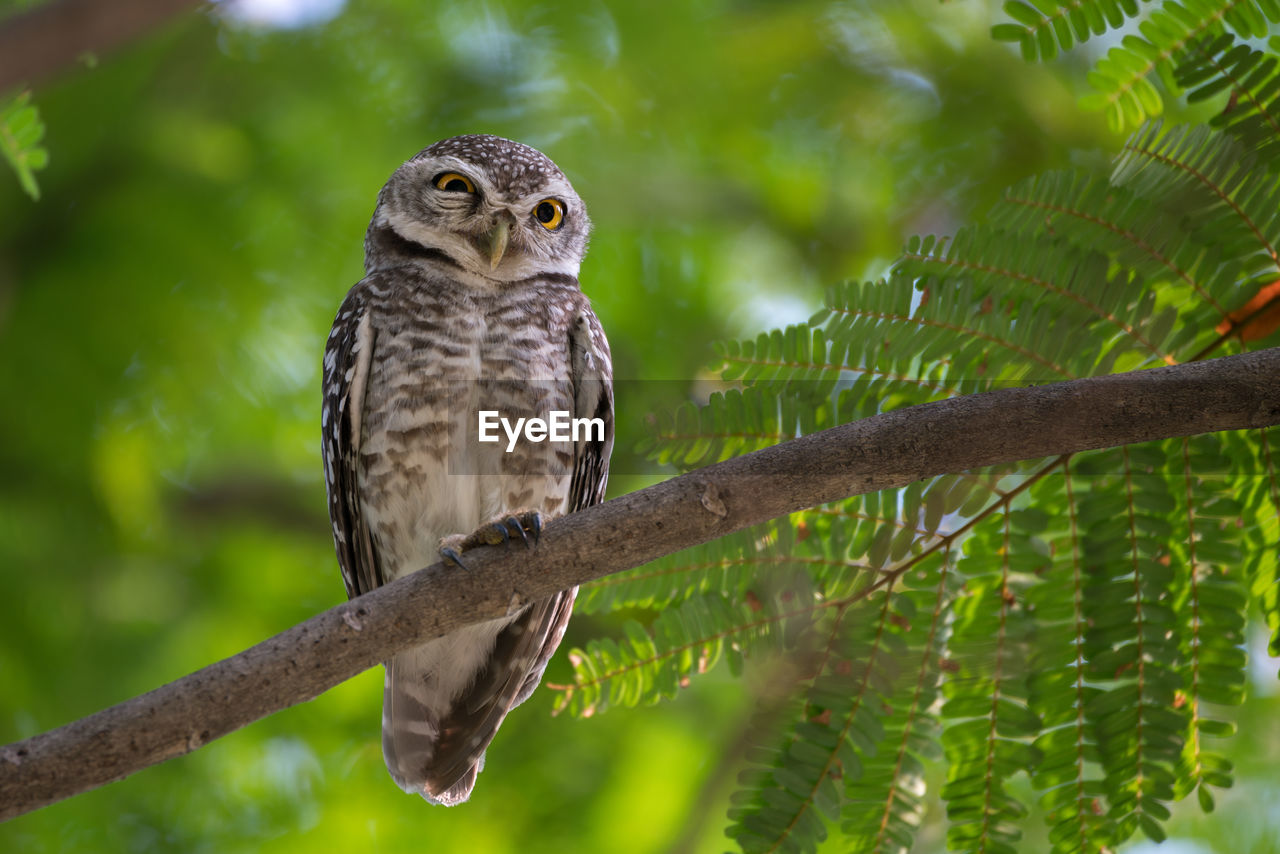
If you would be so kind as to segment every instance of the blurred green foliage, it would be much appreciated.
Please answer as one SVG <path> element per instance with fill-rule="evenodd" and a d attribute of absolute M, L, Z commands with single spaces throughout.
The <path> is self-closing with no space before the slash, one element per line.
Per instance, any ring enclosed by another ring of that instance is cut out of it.
<path fill-rule="evenodd" d="M 613 495 L 646 483 L 634 446 L 672 386 L 696 395 L 715 341 L 808 317 L 829 283 L 881 275 L 911 233 L 950 233 L 1021 177 L 1077 162 L 1103 164 L 1119 145 L 1101 116 L 1077 110 L 1090 58 L 1084 51 L 1032 66 L 988 33 L 1002 17 L 994 2 L 876 2 L 435 2 L 364 0 L 302 28 L 254 27 L 222 12 L 183 17 L 137 44 L 35 91 L 51 157 L 35 204 L 7 172 L 0 179 L 0 569 L 8 594 L 0 612 L 0 742 L 14 741 L 87 714 L 227 656 L 342 599 L 324 508 L 318 449 L 319 355 L 335 308 L 361 273 L 361 238 L 378 188 L 397 164 L 434 140 L 462 132 L 493 132 L 540 147 L 564 168 L 589 206 L 597 230 L 581 279 L 613 342 L 616 375 L 631 382 L 621 400 Z M 662 706 L 575 720 L 553 716 L 544 690 L 503 725 L 471 803 L 449 811 L 400 794 L 384 772 L 377 740 L 381 675 L 374 671 L 180 759 L 0 826 L 0 851 L 608 851 L 720 851 L 731 776 L 720 757 L 739 740 L 757 693 L 719 669 Z M 1277 800 L 1265 776 L 1280 749 L 1265 707 L 1241 740 L 1243 790 L 1221 800 L 1213 850 L 1244 851 L 1277 823 L 1255 805 Z M 607 618 L 585 616 L 572 623 L 566 648 L 602 633 Z M 569 666 L 557 658 L 547 681 L 567 681 Z"/>
<path fill-rule="evenodd" d="M 40 144 L 44 131 L 44 127 L 34 106 L 30 105 L 30 92 L 23 92 L 0 106 L 0 151 L 17 177 L 24 191 L 34 199 L 39 199 L 39 192 L 34 173 L 47 165 L 47 152 Z"/>

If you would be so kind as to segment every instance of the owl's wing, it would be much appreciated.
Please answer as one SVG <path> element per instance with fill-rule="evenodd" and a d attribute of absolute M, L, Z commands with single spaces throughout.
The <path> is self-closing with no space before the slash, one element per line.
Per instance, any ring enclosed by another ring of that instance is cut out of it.
<path fill-rule="evenodd" d="M 363 517 L 358 491 L 358 468 L 364 400 L 376 335 L 362 297 L 363 289 L 359 284 L 348 296 L 340 308 L 326 345 L 323 367 L 322 451 L 324 461 L 329 510 L 337 555 L 348 596 L 352 598 L 382 585 L 385 581 L 374 550 L 367 521 Z"/>
<path fill-rule="evenodd" d="M 614 410 L 611 356 L 607 340 L 597 318 L 588 308 L 578 318 L 571 332 L 570 345 L 575 402 L 574 417 L 600 419 L 603 429 L 598 433 L 589 429 L 574 450 L 574 465 L 570 486 L 568 512 L 575 512 L 603 501 L 608 473 L 609 462 L 614 440 Z"/>
<path fill-rule="evenodd" d="M 611 356 L 607 340 L 596 316 L 588 307 L 577 319 L 570 333 L 571 368 L 574 391 L 574 418 L 599 419 L 601 430 L 587 430 L 575 446 L 567 512 L 575 512 L 604 500 L 610 458 L 614 440 L 614 412 Z M 512 705 L 522 703 L 536 688 L 567 627 L 577 590 L 575 586 L 550 598 L 533 635 L 540 640 L 540 647 Z"/>
<path fill-rule="evenodd" d="M 427 785 L 438 800 L 453 803 L 467 795 L 474 780 L 474 769 L 507 713 L 529 697 L 540 681 L 549 660 L 563 638 L 577 590 L 576 586 L 534 603 L 498 634 L 488 665 L 468 692 L 453 706 L 439 727 L 440 736 L 428 773 Z M 609 346 L 596 317 L 587 309 L 570 330 L 570 349 L 575 418 L 601 418 L 602 430 L 588 431 L 575 447 L 567 513 L 598 503 L 603 499 L 614 435 L 612 373 Z"/>

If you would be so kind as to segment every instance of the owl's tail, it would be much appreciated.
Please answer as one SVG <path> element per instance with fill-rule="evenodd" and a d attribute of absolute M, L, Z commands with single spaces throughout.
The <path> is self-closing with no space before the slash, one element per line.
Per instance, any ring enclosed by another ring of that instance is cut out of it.
<path fill-rule="evenodd" d="M 515 615 L 462 628 L 395 656 L 388 664 L 384 694 L 383 735 L 384 758 L 392 777 L 404 790 L 418 794 L 433 803 L 452 805 L 468 800 L 484 761 L 484 754 L 508 712 L 533 692 L 566 624 L 575 591 L 568 591 L 533 603 Z"/>
<path fill-rule="evenodd" d="M 442 737 L 439 713 L 431 707 L 421 664 L 411 650 L 396 657 L 386 665 L 382 727 L 382 739 L 384 758 L 390 775 L 404 791 L 421 795 L 430 803 L 451 806 L 464 802 L 469 798 L 483 763 L 483 752 L 476 760 L 462 766 L 446 769 L 443 776 L 439 767 Z"/>

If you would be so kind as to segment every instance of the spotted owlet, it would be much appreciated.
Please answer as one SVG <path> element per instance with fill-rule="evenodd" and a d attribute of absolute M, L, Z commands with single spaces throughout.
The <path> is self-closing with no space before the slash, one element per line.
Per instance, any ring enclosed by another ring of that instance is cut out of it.
<path fill-rule="evenodd" d="M 365 278 L 352 288 L 339 310 L 324 353 L 322 432 L 328 502 L 339 563 L 350 598 L 447 557 L 465 567 L 464 551 L 477 544 L 517 543 L 534 548 L 543 521 L 602 501 L 613 438 L 611 363 L 607 340 L 577 280 L 591 227 L 583 203 L 557 165 L 532 147 L 489 135 L 467 135 L 436 142 L 397 168 L 381 191 L 365 241 Z M 511 616 L 469 626 L 399 654 L 386 663 L 382 732 L 384 759 L 396 783 L 436 804 L 454 805 L 469 798 L 488 746 L 508 712 L 531 694 L 565 631 L 577 588 L 534 602 Z"/>

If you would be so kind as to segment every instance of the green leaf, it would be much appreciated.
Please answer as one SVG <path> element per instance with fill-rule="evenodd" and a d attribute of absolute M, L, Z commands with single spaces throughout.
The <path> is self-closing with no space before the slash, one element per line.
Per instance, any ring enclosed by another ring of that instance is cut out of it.
<path fill-rule="evenodd" d="M 24 191 L 34 200 L 38 200 L 40 195 L 35 173 L 48 164 L 48 152 L 39 144 L 43 137 L 45 129 L 34 106 L 30 104 L 30 92 L 23 92 L 0 105 L 0 151 L 13 169 Z"/>

